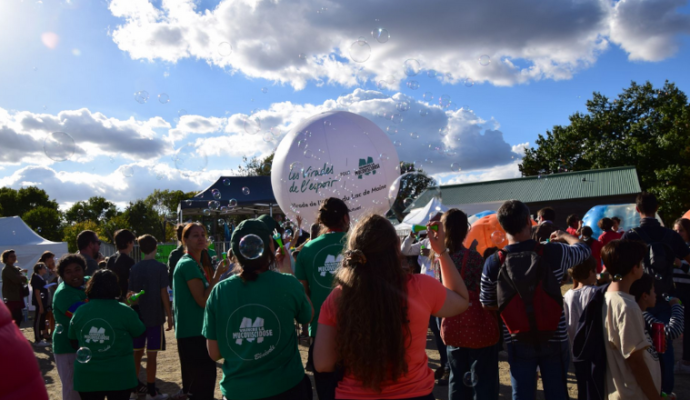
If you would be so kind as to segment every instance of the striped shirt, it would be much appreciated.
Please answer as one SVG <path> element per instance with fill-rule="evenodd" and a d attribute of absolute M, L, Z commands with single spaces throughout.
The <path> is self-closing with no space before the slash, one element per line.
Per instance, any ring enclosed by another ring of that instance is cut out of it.
<path fill-rule="evenodd" d="M 667 341 L 671 341 L 676 339 L 683 333 L 684 327 L 684 311 L 683 306 L 679 304 L 676 304 L 671 307 L 671 318 L 668 324 L 665 324 L 665 332 L 667 337 Z M 652 334 L 652 323 L 664 323 L 646 311 L 642 313 L 645 320 L 645 327 L 651 338 Z"/>
<path fill-rule="evenodd" d="M 568 269 L 581 263 L 591 255 L 591 250 L 585 243 L 578 243 L 572 246 L 564 244 L 551 242 L 544 245 L 543 259 L 552 269 L 555 277 L 560 283 L 566 275 Z M 498 275 L 501 265 L 497 254 L 488 258 L 485 263 L 481 279 L 481 283 L 480 300 L 483 305 L 497 307 L 497 283 Z M 549 341 L 554 342 L 568 341 L 567 328 L 565 314 L 562 313 L 557 332 L 554 335 Z M 505 247 L 504 251 L 509 252 L 532 251 L 537 243 L 533 240 L 526 241 L 509 245 Z M 504 325 L 503 335 L 505 343 L 512 343 L 512 338 Z"/>
<path fill-rule="evenodd" d="M 673 272 L 673 279 L 674 283 L 684 285 L 690 285 L 690 265 L 683 259 L 680 267 L 674 267 Z M 681 286 L 676 289 L 686 288 Z M 690 245 L 687 246 L 690 248 Z"/>

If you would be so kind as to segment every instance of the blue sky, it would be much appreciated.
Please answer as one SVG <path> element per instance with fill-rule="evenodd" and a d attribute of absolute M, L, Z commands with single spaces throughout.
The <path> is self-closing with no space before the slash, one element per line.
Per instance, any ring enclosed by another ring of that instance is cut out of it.
<path fill-rule="evenodd" d="M 5 141 L 17 141 L 0 160 L 0 184 L 15 187 L 33 183 L 43 187 L 64 206 L 92 195 L 103 195 L 119 203 L 146 195 L 154 187 L 189 190 L 201 190 L 221 174 L 232 172 L 245 156 L 267 155 L 277 143 L 248 142 L 237 122 L 254 111 L 264 130 L 277 126 L 284 133 L 309 114 L 333 108 L 328 102 L 351 93 L 350 110 L 359 110 L 383 129 L 390 123 L 377 118 L 364 100 L 376 98 L 378 106 L 389 106 L 403 98 L 423 108 L 437 103 L 423 100 L 424 92 L 450 95 L 453 105 L 431 119 L 407 116 L 406 123 L 430 126 L 420 132 L 421 139 L 438 140 L 437 126 L 459 126 L 453 154 L 464 168 L 451 174 L 438 163 L 430 170 L 449 182 L 517 177 L 517 163 L 522 147 L 533 144 L 538 134 L 557 124 L 565 124 L 570 113 L 585 111 L 585 102 L 594 90 L 613 97 L 633 81 L 662 85 L 665 79 L 674 82 L 686 93 L 690 92 L 688 37 L 690 26 L 687 2 L 679 9 L 673 1 L 624 0 L 613 4 L 593 0 L 576 2 L 545 11 L 541 0 L 520 0 L 517 15 L 497 2 L 492 6 L 466 2 L 461 6 L 477 20 L 443 20 L 443 14 L 452 14 L 457 2 L 435 2 L 421 7 L 419 2 L 398 1 L 391 12 L 382 12 L 366 2 L 286 1 L 213 1 L 169 0 L 163 1 L 5 0 L 0 3 L 0 124 Z M 190 174 L 175 170 L 172 152 L 186 143 L 222 148 L 210 155 L 206 173 Z M 73 129 L 77 151 L 68 161 L 54 163 L 34 148 L 51 131 Z M 372 45 L 372 59 L 360 64 L 350 61 L 346 47 L 361 35 Z M 463 137 L 488 149 L 484 162 L 463 161 Z M 229 58 L 219 57 L 214 45 L 203 45 L 202 34 L 212 43 L 228 39 L 235 49 Z M 401 71 L 406 58 L 419 58 L 423 71 L 409 79 Z M 377 44 L 366 30 L 383 26 L 392 34 L 388 43 Z M 404 140 L 399 155 L 404 161 L 416 157 L 414 143 Z M 135 138 L 153 140 L 156 154 L 144 154 Z M 502 155 L 493 154 L 486 130 L 501 131 L 496 143 Z M 146 104 L 137 104 L 132 94 L 145 89 L 151 96 Z M 451 72 L 453 78 L 428 78 L 427 69 Z M 479 54 L 492 54 L 490 67 L 482 67 L 475 61 Z M 301 48 L 311 61 L 293 69 Z M 379 91 L 375 83 L 383 79 L 398 87 Z M 42 34 L 55 33 L 58 43 L 43 43 Z M 194 117 L 180 122 L 177 112 L 182 109 Z M 415 79 L 421 88 L 410 91 L 404 83 Z M 162 105 L 155 96 L 167 93 L 171 102 Z M 134 167 L 134 176 L 122 176 L 124 166 Z M 477 81 L 471 88 L 462 84 L 468 76 Z M 353 79 L 359 69 L 366 82 Z M 33 148 L 20 140 L 35 139 Z M 459 120 L 457 108 L 467 111 Z M 119 148 L 109 141 L 121 141 Z"/>

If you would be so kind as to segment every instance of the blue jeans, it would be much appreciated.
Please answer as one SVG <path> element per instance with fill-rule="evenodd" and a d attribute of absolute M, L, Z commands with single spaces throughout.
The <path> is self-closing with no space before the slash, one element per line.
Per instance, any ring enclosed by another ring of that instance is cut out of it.
<path fill-rule="evenodd" d="M 544 389 L 544 398 L 551 400 L 569 399 L 567 388 L 567 375 L 570 359 L 570 348 L 568 340 L 558 343 L 546 342 L 538 346 L 516 342 L 508 343 L 507 347 L 510 369 L 513 400 L 531 400 L 535 399 L 537 380 L 537 366 L 539 366 Z"/>
<path fill-rule="evenodd" d="M 448 400 L 498 400 L 499 390 L 498 351 L 498 345 L 494 345 L 487 347 L 478 349 L 474 349 L 459 347 L 447 346 L 448 359 L 450 368 L 449 389 Z M 474 387 L 468 386 L 464 383 L 464 377 L 466 373 L 470 372 L 474 363 L 474 375 L 476 379 Z"/>
<path fill-rule="evenodd" d="M 662 376 L 662 392 L 669 393 L 673 392 L 674 384 L 674 354 L 673 343 L 671 340 L 667 340 L 667 351 L 663 354 L 659 354 Z M 670 323 L 671 313 L 671 306 L 664 299 L 657 298 L 656 307 L 647 309 L 648 312 L 665 324 Z"/>
<path fill-rule="evenodd" d="M 447 369 L 448 367 L 448 360 L 447 355 L 446 346 L 443 341 L 440 334 L 440 330 L 441 318 L 438 318 L 432 315 L 429 322 L 429 327 L 432 331 L 434 336 L 436 345 L 439 352 L 441 366 Z"/>

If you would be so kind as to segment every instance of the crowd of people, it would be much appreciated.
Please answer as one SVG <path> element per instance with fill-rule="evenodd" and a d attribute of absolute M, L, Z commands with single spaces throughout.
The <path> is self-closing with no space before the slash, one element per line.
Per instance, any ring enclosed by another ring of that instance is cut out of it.
<path fill-rule="evenodd" d="M 9 249 L 1 254 L 4 302 L 17 326 L 21 323 L 28 283 L 33 289 L 35 346 L 52 346 L 64 400 L 83 399 L 214 399 L 217 361 L 223 363 L 220 389 L 225 399 L 312 399 L 313 388 L 306 371 L 312 372 L 318 399 L 433 399 L 433 387 L 448 385 L 448 399 L 498 399 L 500 352 L 508 359 L 513 399 L 534 399 L 540 377 L 547 400 L 568 399 L 568 371 L 574 363 L 580 399 L 657 399 L 674 396 L 674 374 L 690 374 L 690 337 L 683 338 L 683 359 L 675 363 L 672 341 L 684 333 L 689 320 L 684 303 L 690 302 L 690 220 L 678 219 L 672 229 L 664 228 L 655 217 L 658 206 L 655 196 L 642 192 L 635 203 L 642 222 L 634 229 L 619 232 L 620 218 L 603 218 L 597 225 L 603 232 L 597 239 L 577 215 L 568 216 L 566 230 L 558 228 L 554 209 L 539 209 L 535 226 L 528 207 L 518 200 L 505 201 L 496 214 L 509 244 L 477 253 L 475 244 L 463 245 L 469 231 L 468 216 L 458 208 L 431 216 L 426 231 L 400 238 L 392 224 L 383 216 L 369 215 L 352 222 L 345 202 L 334 197 L 323 200 L 315 224 L 306 232 L 299 217 L 293 234 L 269 215 L 243 221 L 232 231 L 230 250 L 219 259 L 208 243 L 206 228 L 198 222 L 178 226 L 179 247 L 171 253 L 167 265 L 156 261 L 157 241 L 151 234 L 137 237 L 127 229 L 116 232 L 114 239 L 118 252 L 106 261 L 99 258 L 100 239 L 93 231 L 84 231 L 77 237 L 78 253 L 63 255 L 56 264 L 54 254 L 45 253 L 30 274 L 16 266 L 16 253 Z M 166 349 L 165 332 L 174 329 L 183 384 L 179 393 L 163 394 L 156 386 L 157 353 Z M 429 369 L 426 348 L 429 329 L 435 338 L 442 362 L 438 370 Z M 299 353 L 300 330 L 309 338 L 308 362 L 304 366 Z M 146 350 L 146 383 L 137 379 Z M 131 254 L 137 241 L 144 258 L 136 263 Z M 572 281 L 572 288 L 562 295 L 561 286 Z"/>

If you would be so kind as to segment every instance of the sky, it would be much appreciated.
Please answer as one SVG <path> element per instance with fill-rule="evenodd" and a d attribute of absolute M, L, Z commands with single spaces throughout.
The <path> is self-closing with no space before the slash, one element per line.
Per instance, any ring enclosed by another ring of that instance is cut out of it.
<path fill-rule="evenodd" d="M 0 185 L 16 189 L 35 184 L 64 206 L 99 195 L 123 206 L 158 189 L 201 191 L 223 175 L 233 175 L 244 158 L 268 156 L 295 125 L 314 114 L 335 109 L 352 111 L 372 120 L 396 142 L 400 160 L 413 162 L 446 184 L 520 177 L 517 165 L 525 149 L 554 125 L 567 124 L 571 113 L 586 112 L 585 103 L 595 90 L 613 99 L 633 81 L 661 86 L 667 79 L 690 93 L 690 7 L 685 0 L 494 0 L 481 2 L 464 0 L 300 0 L 0 0 Z"/>

